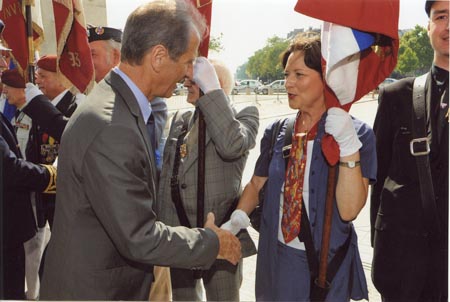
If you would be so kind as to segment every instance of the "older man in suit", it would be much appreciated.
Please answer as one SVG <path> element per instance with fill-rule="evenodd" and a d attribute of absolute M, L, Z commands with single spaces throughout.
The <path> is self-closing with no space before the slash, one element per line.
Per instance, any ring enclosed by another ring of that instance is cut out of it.
<path fill-rule="evenodd" d="M 371 219 L 373 235 L 374 256 L 372 270 L 373 282 L 385 301 L 448 301 L 448 174 L 449 144 L 448 138 L 449 64 L 449 1 L 433 1 L 427 0 L 424 8 L 429 16 L 428 33 L 434 52 L 434 58 L 431 70 L 425 77 L 403 79 L 382 89 L 379 96 L 380 102 L 374 125 L 377 142 L 377 154 L 379 166 L 376 183 L 373 187 L 371 198 Z M 417 81 L 425 80 L 418 94 L 414 92 Z M 419 137 L 414 133 L 423 128 L 423 134 Z M 416 118 L 419 112 L 424 113 L 420 119 Z M 415 109 L 422 106 L 422 110 Z"/>
<path fill-rule="evenodd" d="M 241 179 L 250 148 L 254 147 L 259 124 L 259 115 L 256 107 L 250 106 L 238 111 L 230 102 L 227 96 L 231 92 L 233 80 L 230 71 L 218 61 L 209 62 L 206 58 L 197 58 L 194 69 L 194 81 L 186 79 L 184 84 L 188 89 L 187 101 L 196 106 L 195 110 L 177 112 L 172 121 L 163 158 L 163 171 L 161 175 L 160 198 L 157 203 L 158 217 L 165 223 L 172 226 L 196 226 L 199 212 L 214 212 L 218 223 L 223 222 L 236 205 L 234 202 L 241 192 Z M 172 268 L 171 273 L 173 301 L 201 301 L 203 295 L 200 280 L 202 278 L 208 301 L 239 301 L 239 290 L 242 280 L 242 259 L 237 267 L 222 260 L 216 260 L 213 266 L 199 275 L 191 270 Z M 198 109 L 204 113 L 206 127 L 205 150 L 205 196 L 204 209 L 200 210 L 197 205 L 198 161 Z M 246 256 L 254 254 L 257 250 L 245 229 L 240 236 L 243 252 Z M 204 89 L 215 91 L 201 97 L 199 95 L 199 85 Z M 186 218 L 186 222 L 179 216 L 180 210 Z"/>
<path fill-rule="evenodd" d="M 170 97 L 177 82 L 186 77 L 193 78 L 193 64 L 201 38 L 206 30 L 204 21 L 190 1 L 178 0 L 167 1 L 157 0 L 140 6 L 128 17 L 124 31 L 120 65 L 101 81 L 74 114 L 67 125 L 62 138 L 58 166 L 60 173 L 53 234 L 50 240 L 40 298 L 46 300 L 147 300 L 152 278 L 153 264 L 185 268 L 208 269 L 217 257 L 226 259 L 236 265 L 241 256 L 239 240 L 229 232 L 220 229 L 214 225 L 214 214 L 209 214 L 204 228 L 191 229 L 180 227 L 169 227 L 158 221 L 152 206 L 157 199 L 157 173 L 153 149 L 147 131 L 146 122 L 152 114 L 149 104 L 156 97 Z"/>

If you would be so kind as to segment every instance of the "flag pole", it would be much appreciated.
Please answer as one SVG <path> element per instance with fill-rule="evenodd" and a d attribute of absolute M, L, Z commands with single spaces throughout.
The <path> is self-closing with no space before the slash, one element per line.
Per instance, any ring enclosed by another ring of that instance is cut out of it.
<path fill-rule="evenodd" d="M 35 82 L 35 78 L 34 73 L 35 75 L 34 60 L 34 56 L 33 33 L 32 20 L 31 5 L 33 4 L 33 0 L 25 0 L 25 12 L 26 24 L 26 28 L 28 51 L 28 66 L 27 70 L 28 82 L 34 83 Z"/>

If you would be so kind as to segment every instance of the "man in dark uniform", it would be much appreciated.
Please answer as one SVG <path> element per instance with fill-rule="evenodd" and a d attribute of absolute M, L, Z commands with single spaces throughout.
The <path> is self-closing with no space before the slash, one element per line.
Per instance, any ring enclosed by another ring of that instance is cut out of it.
<path fill-rule="evenodd" d="M 14 129 L 5 116 L 0 113 L 0 152 L 2 159 L 2 166 L 0 170 L 2 182 L 1 216 L 2 222 L 2 242 L 0 242 L 3 261 L 1 269 L 0 299 L 6 299 L 21 300 L 25 299 L 24 289 L 25 279 L 25 255 L 23 243 L 33 237 L 36 231 L 35 222 L 31 204 L 30 191 L 47 192 L 55 192 L 56 171 L 52 166 L 36 165 L 22 159 Z M 25 84 L 23 79 L 16 70 L 3 71 L 1 78 L 6 87 L 14 88 L 25 88 Z"/>
<path fill-rule="evenodd" d="M 379 96 L 380 102 L 374 126 L 377 142 L 378 171 L 377 182 L 373 187 L 371 198 L 371 210 L 372 242 L 374 249 L 372 273 L 373 282 L 385 301 L 447 301 L 448 292 L 448 147 L 449 53 L 449 1 L 427 1 L 424 6 L 429 18 L 428 33 L 434 52 L 434 59 L 429 76 L 403 79 L 382 89 Z M 421 126 L 424 134 L 420 138 L 415 134 L 419 128 L 416 112 L 424 112 Z M 422 79 L 424 84 L 419 97 L 413 89 Z M 416 110 L 420 104 L 424 110 Z"/>

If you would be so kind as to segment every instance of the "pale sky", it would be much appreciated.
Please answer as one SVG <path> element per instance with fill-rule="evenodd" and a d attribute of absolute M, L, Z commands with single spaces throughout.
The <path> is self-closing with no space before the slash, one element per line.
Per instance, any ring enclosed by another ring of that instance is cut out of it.
<path fill-rule="evenodd" d="M 222 43 L 225 49 L 219 53 L 210 52 L 208 57 L 220 59 L 225 62 L 234 73 L 237 67 L 243 64 L 259 49 L 265 46 L 267 39 L 274 36 L 286 37 L 289 32 L 295 29 L 312 27 L 319 28 L 322 21 L 304 16 L 294 11 L 297 0 L 213 0 L 211 31 L 212 36 L 218 36 L 223 33 Z M 406 29 L 412 28 L 417 24 L 426 27 L 428 19 L 424 9 L 425 0 L 400 0 L 400 8 L 399 29 Z M 123 28 L 129 14 L 142 3 L 149 2 L 145 0 L 106 0 L 108 26 L 119 28 Z"/>

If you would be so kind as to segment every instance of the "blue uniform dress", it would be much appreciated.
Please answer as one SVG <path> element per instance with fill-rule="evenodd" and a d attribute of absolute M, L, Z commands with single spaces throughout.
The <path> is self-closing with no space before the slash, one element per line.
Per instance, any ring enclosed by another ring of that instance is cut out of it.
<path fill-rule="evenodd" d="M 296 249 L 288 246 L 278 240 L 278 236 L 280 205 L 280 197 L 285 179 L 285 162 L 281 150 L 284 144 L 285 126 L 281 127 L 280 132 L 275 143 L 272 158 L 269 164 L 269 150 L 272 126 L 270 125 L 266 130 L 261 142 L 261 152 L 256 165 L 254 175 L 268 177 L 264 207 L 261 222 L 256 272 L 256 299 L 260 301 L 309 301 L 310 276 L 306 254 L 304 250 Z M 357 237 L 352 223 L 341 220 L 334 200 L 329 260 L 333 257 L 339 247 L 343 244 L 351 231 L 352 239 L 347 253 L 342 264 L 333 280 L 327 301 L 342 301 L 368 299 L 368 293 L 367 286 L 357 244 Z M 321 148 L 321 140 L 324 135 L 326 112 L 319 121 L 318 132 L 313 144 L 313 149 L 309 174 L 309 203 L 308 212 L 312 235 L 316 251 L 320 250 L 322 236 L 328 167 Z M 352 119 L 359 138 L 363 145 L 360 151 L 362 175 L 371 182 L 375 181 L 377 164 L 376 160 L 375 139 L 373 131 L 368 125 L 358 120 Z"/>

